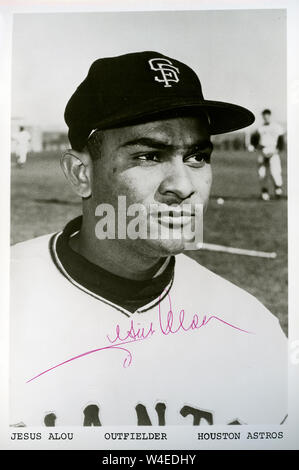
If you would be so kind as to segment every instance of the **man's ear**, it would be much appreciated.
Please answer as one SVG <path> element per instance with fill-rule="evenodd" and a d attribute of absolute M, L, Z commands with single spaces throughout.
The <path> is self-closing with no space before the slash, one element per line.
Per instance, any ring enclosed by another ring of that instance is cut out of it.
<path fill-rule="evenodd" d="M 83 198 L 87 198 L 91 195 L 92 189 L 91 181 L 92 175 L 92 161 L 90 156 L 88 152 L 79 152 L 72 149 L 66 151 L 62 154 L 60 162 L 62 170 L 66 178 L 77 195 Z"/>

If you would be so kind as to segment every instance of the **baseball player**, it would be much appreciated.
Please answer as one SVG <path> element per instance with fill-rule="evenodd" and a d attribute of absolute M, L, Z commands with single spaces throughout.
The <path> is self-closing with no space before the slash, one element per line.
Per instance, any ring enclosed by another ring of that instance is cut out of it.
<path fill-rule="evenodd" d="M 258 173 L 261 189 L 261 198 L 265 201 L 270 200 L 269 188 L 270 180 L 273 180 L 275 196 L 278 200 L 282 194 L 282 172 L 279 151 L 283 149 L 284 144 L 283 139 L 284 132 L 282 128 L 278 123 L 272 122 L 271 117 L 272 115 L 270 109 L 265 109 L 262 113 L 263 123 L 251 137 L 251 142 L 248 148 L 251 151 L 257 150 L 259 153 L 257 160 L 258 166 Z"/>
<path fill-rule="evenodd" d="M 29 148 L 29 144 L 31 140 L 31 138 L 30 133 L 26 130 L 25 130 L 23 126 L 20 126 L 19 131 L 14 138 L 16 141 L 16 150 L 17 162 L 17 166 L 21 168 L 25 165 L 27 159 L 27 155 Z"/>
<path fill-rule="evenodd" d="M 61 165 L 66 178 L 76 194 L 82 198 L 82 216 L 68 222 L 62 231 L 20 243 L 12 248 L 11 291 L 11 400 L 10 421 L 13 426 L 199 425 L 206 424 L 267 424 L 283 422 L 287 413 L 287 358 L 286 340 L 277 319 L 254 297 L 187 257 L 184 252 L 197 205 L 207 207 L 212 179 L 211 158 L 212 148 L 211 135 L 236 130 L 250 125 L 254 120 L 253 114 L 242 106 L 204 99 L 199 79 L 193 70 L 183 63 L 157 52 L 146 51 L 96 60 L 66 106 L 65 115 L 71 147 L 62 157 Z M 115 236 L 99 237 L 100 216 L 111 211 L 121 216 L 120 197 L 126 198 L 127 206 L 135 208 L 137 203 L 147 209 L 157 205 L 159 211 L 140 213 L 139 221 L 154 233 L 156 228 L 168 225 L 172 237 L 138 237 L 122 236 L 123 225 Z"/>

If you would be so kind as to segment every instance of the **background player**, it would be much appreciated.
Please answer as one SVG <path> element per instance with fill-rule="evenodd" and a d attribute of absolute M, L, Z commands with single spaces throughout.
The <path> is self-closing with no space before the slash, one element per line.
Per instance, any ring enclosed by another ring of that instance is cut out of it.
<path fill-rule="evenodd" d="M 248 150 L 251 151 L 258 150 L 259 153 L 257 161 L 258 165 L 258 174 L 260 182 L 261 192 L 261 198 L 267 202 L 270 198 L 269 190 L 270 180 L 273 180 L 275 191 L 275 197 L 279 199 L 282 194 L 282 177 L 281 164 L 279 152 L 284 148 L 283 136 L 284 132 L 281 126 L 277 123 L 272 121 L 272 115 L 270 109 L 265 109 L 262 113 L 263 123 L 251 137 L 251 141 Z"/>
<path fill-rule="evenodd" d="M 26 162 L 27 158 L 27 154 L 29 149 L 29 144 L 31 140 L 31 138 L 30 133 L 26 130 L 25 130 L 23 126 L 20 126 L 19 131 L 15 136 L 14 138 L 16 141 L 16 145 L 17 165 L 19 168 L 23 167 Z"/>

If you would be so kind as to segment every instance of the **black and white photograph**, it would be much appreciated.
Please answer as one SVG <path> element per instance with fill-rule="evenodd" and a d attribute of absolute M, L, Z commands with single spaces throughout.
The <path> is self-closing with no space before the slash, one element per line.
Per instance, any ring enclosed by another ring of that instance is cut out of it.
<path fill-rule="evenodd" d="M 41 431 L 42 439 L 64 434 L 70 442 L 77 431 L 79 449 L 81 433 L 91 427 L 102 428 L 106 445 L 117 447 L 114 429 L 132 432 L 130 447 L 134 448 L 137 433 L 142 432 L 145 447 L 152 438 L 162 448 L 184 448 L 171 429 L 197 435 L 187 448 L 197 448 L 205 441 L 243 438 L 251 441 L 246 429 L 269 430 L 267 441 L 280 441 L 292 415 L 290 408 L 289 362 L 288 181 L 288 161 L 295 157 L 290 151 L 288 114 L 287 37 L 287 8 L 269 8 L 146 10 L 31 11 L 15 12 L 12 19 L 10 88 L 10 153 L 4 156 L 10 163 L 10 201 L 8 413 L 9 432 L 15 446 L 18 434 L 34 429 Z M 31 436 L 30 448 L 37 444 Z"/>

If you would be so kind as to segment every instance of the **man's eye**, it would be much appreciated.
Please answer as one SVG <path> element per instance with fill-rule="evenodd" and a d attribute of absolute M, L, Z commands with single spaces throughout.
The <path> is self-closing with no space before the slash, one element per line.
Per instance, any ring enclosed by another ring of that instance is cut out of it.
<path fill-rule="evenodd" d="M 137 159 L 146 162 L 155 162 L 159 161 L 157 154 L 154 154 L 150 153 L 148 154 L 143 154 L 138 156 Z"/>
<path fill-rule="evenodd" d="M 185 162 L 190 166 L 194 167 L 199 168 L 203 167 L 205 164 L 210 162 L 210 155 L 208 154 L 201 153 L 197 153 L 185 158 Z"/>

